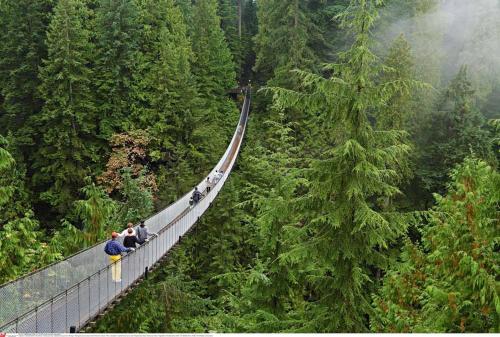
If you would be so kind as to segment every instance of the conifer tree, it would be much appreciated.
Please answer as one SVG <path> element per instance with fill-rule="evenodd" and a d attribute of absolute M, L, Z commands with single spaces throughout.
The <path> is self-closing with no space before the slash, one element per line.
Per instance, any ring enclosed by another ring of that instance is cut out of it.
<path fill-rule="evenodd" d="M 290 126 L 285 124 L 285 117 L 283 113 L 279 113 L 277 119 L 266 121 L 267 126 L 273 133 L 266 141 L 268 145 L 268 149 L 258 147 L 255 151 L 260 157 L 250 157 L 249 160 L 252 164 L 252 173 L 258 178 L 248 183 L 247 189 L 251 197 L 248 202 L 255 210 L 255 220 L 257 227 L 257 233 L 254 244 L 258 249 L 253 268 L 250 272 L 246 283 L 242 285 L 243 289 L 243 294 L 248 295 L 242 301 L 250 301 L 250 312 L 265 311 L 272 315 L 270 320 L 279 319 L 285 316 L 290 304 L 296 301 L 297 295 L 302 289 L 297 283 L 295 270 L 282 258 L 282 254 L 288 250 L 292 243 L 286 231 L 286 226 L 294 226 L 299 220 L 300 216 L 295 212 L 291 201 L 296 194 L 301 182 L 299 175 L 297 159 L 297 148 L 293 147 L 294 140 L 291 134 L 292 130 Z M 260 322 L 264 324 L 273 324 L 270 322 Z"/>
<path fill-rule="evenodd" d="M 106 238 L 106 230 L 111 224 L 111 218 L 116 209 L 116 206 L 112 199 L 111 200 L 102 187 L 96 185 L 95 183 L 89 182 L 86 186 L 81 189 L 86 199 L 76 201 L 75 204 L 77 212 L 84 223 L 83 230 L 83 240 L 85 246 L 91 246 Z"/>
<path fill-rule="evenodd" d="M 413 244 L 408 239 L 401 255 L 401 261 L 394 265 L 385 277 L 383 286 L 375 297 L 373 303 L 375 310 L 371 320 L 372 331 L 382 332 L 498 332 L 500 312 L 500 298 L 498 292 L 498 262 L 500 257 L 498 250 L 498 191 L 500 191 L 500 174 L 483 161 L 475 159 L 466 159 L 464 163 L 452 171 L 452 179 L 446 197 L 435 195 L 437 204 L 428 216 L 428 224 L 422 227 L 423 235 L 421 244 Z"/>
<path fill-rule="evenodd" d="M 0 135 L 0 258 L 0 283 L 4 283 L 54 261 L 61 257 L 43 242 L 43 236 L 38 222 L 35 218 L 27 199 L 23 184 L 23 177 L 19 174 L 17 164 L 7 150 L 7 141 Z"/>
<path fill-rule="evenodd" d="M 419 135 L 419 144 L 420 154 L 417 169 L 417 173 L 425 189 L 431 193 L 444 193 L 444 189 L 450 170 L 472 153 L 486 160 L 494 160 L 491 152 L 492 144 L 488 132 L 484 129 L 485 123 L 484 119 L 476 107 L 476 101 L 475 92 L 469 79 L 467 69 L 464 65 L 443 93 L 436 111 L 429 115 L 423 135 Z"/>
<path fill-rule="evenodd" d="M 151 0 L 144 0 L 139 2 L 141 24 L 146 28 L 141 31 L 141 51 L 143 59 L 141 71 L 143 75 L 140 82 L 140 89 L 143 93 L 144 101 L 143 108 L 134 112 L 135 125 L 147 129 L 151 137 L 150 152 L 152 160 L 151 166 L 158 175 L 158 181 L 162 184 L 159 189 L 159 198 L 161 203 L 169 203 L 177 197 L 179 192 L 191 188 L 194 182 L 187 178 L 192 170 L 191 164 L 198 161 L 198 154 L 191 150 L 198 142 L 193 133 L 198 124 L 197 116 L 202 115 L 201 102 L 197 93 L 195 79 L 191 70 L 191 62 L 194 58 L 184 16 L 180 7 L 172 0 L 155 1 Z M 185 186 L 185 180 L 191 181 Z"/>
<path fill-rule="evenodd" d="M 403 130 L 408 128 L 408 123 L 412 115 L 412 93 L 411 88 L 403 85 L 393 94 L 388 103 L 386 109 L 380 111 L 377 117 L 377 127 L 382 130 Z M 385 72 L 381 80 L 387 83 L 403 80 L 410 83 L 414 78 L 414 62 L 411 53 L 411 47 L 403 35 L 400 35 L 393 43 L 384 62 L 387 67 Z"/>
<path fill-rule="evenodd" d="M 239 73 L 242 63 L 243 52 L 242 48 L 243 46 L 242 33 L 243 35 L 242 26 L 242 12 L 245 0 L 218 0 L 218 14 L 221 19 L 221 26 L 225 34 L 225 38 L 227 42 L 233 58 L 235 66 L 235 70 Z"/>
<path fill-rule="evenodd" d="M 235 74 L 233 62 L 231 54 L 224 37 L 224 33 L 220 27 L 220 18 L 217 14 L 217 0 L 197 0 L 194 6 L 193 13 L 193 19 L 194 25 L 191 36 L 195 58 L 193 64 L 193 71 L 196 76 L 200 95 L 204 98 L 211 98 L 214 96 L 223 96 L 227 90 L 235 86 Z"/>
<path fill-rule="evenodd" d="M 4 147 L 6 143 L 5 139 L 0 135 L 0 171 L 6 170 L 10 168 L 12 165 L 14 161 L 11 155 Z M 11 189 L 10 186 L 4 186 L 2 185 L 4 184 L 0 185 L 0 206 L 2 206 L 2 204 L 6 203 L 9 198 L 11 193 Z"/>
<path fill-rule="evenodd" d="M 0 89 L 3 97 L 0 116 L 0 133 L 5 135 L 8 130 L 15 132 L 20 144 L 32 145 L 32 138 L 36 133 L 28 121 L 32 116 L 40 111 L 42 102 L 37 90 L 40 82 L 38 76 L 38 70 L 47 54 L 47 49 L 45 43 L 46 32 L 50 19 L 53 0 L 21 0 L 17 1 L 1 1 L 0 6 L 1 25 L 3 33 L 0 38 L 1 45 L 0 52 Z"/>
<path fill-rule="evenodd" d="M 100 119 L 99 128 L 99 135 L 108 141 L 112 134 L 121 132 L 130 128 L 129 117 L 137 97 L 137 78 L 138 74 L 137 63 L 140 58 L 138 51 L 139 29 L 137 18 L 138 10 L 134 0 L 100 0 L 96 12 L 95 29 L 97 49 L 95 63 L 96 82 L 99 98 L 98 102 Z"/>
<path fill-rule="evenodd" d="M 258 3 L 258 13 L 259 31 L 255 37 L 256 63 L 254 69 L 257 73 L 260 81 L 266 82 L 274 77 L 273 85 L 290 86 L 291 82 L 290 71 L 296 68 L 313 70 L 319 62 L 317 52 L 313 47 L 313 43 L 321 46 L 322 38 L 318 32 L 318 28 L 312 20 L 308 6 L 310 1 L 288 0 L 265 0 Z"/>
<path fill-rule="evenodd" d="M 93 163 L 97 160 L 96 155 L 95 132 L 96 118 L 92 86 L 93 74 L 89 66 L 92 55 L 89 32 L 82 25 L 87 16 L 86 8 L 81 0 L 60 0 L 57 6 L 47 35 L 48 57 L 40 71 L 41 86 L 40 91 L 45 102 L 42 112 L 37 118 L 37 124 L 43 136 L 42 143 L 38 149 L 33 166 L 35 173 L 33 181 L 38 190 L 42 193 L 41 198 L 55 207 L 59 213 L 63 214 L 70 209 L 72 204 L 77 198 L 84 179 Z"/>
<path fill-rule="evenodd" d="M 348 51 L 340 54 L 340 63 L 327 66 L 334 75 L 328 79 L 306 72 L 301 72 L 305 89 L 299 93 L 283 89 L 274 89 L 277 107 L 297 106 L 326 114 L 324 118 L 330 137 L 330 147 L 312 164 L 309 177 L 309 192 L 302 198 L 300 211 L 304 219 L 304 225 L 294 229 L 293 233 L 299 236 L 301 242 L 282 257 L 291 262 L 301 262 L 308 265 L 306 277 L 312 290 L 312 296 L 306 312 L 306 326 L 313 331 L 364 331 L 369 327 L 365 315 L 370 312 L 369 298 L 371 281 L 377 268 L 385 268 L 387 261 L 386 251 L 391 242 L 404 232 L 406 224 L 397 213 L 381 211 L 377 200 L 394 197 L 399 191 L 393 182 L 399 173 L 393 168 L 400 166 L 409 149 L 401 140 L 402 133 L 398 131 L 374 131 L 368 118 L 368 112 L 382 109 L 395 91 L 401 89 L 393 84 L 379 84 L 375 82 L 381 71 L 377 58 L 370 50 L 371 41 L 370 31 L 377 16 L 376 1 L 368 0 L 352 0 L 348 11 L 342 15 L 344 26 L 354 34 L 354 43 Z"/>
<path fill-rule="evenodd" d="M 196 109 L 193 113 L 195 119 L 192 142 L 196 145 L 191 154 L 192 161 L 196 162 L 196 169 L 207 167 L 219 157 L 220 145 L 226 142 L 232 132 L 238 116 L 234 103 L 227 96 L 227 91 L 236 86 L 236 75 L 232 57 L 220 25 L 220 19 L 217 13 L 217 0 L 197 0 L 193 9 L 191 33 L 192 48 L 194 56 L 192 63 L 192 72 L 195 78 L 197 91 L 200 99 Z"/>
<path fill-rule="evenodd" d="M 141 40 L 141 51 L 143 55 L 143 67 L 141 71 L 144 75 L 140 82 L 145 101 L 145 108 L 139 111 L 136 126 L 149 129 L 153 138 L 157 143 L 156 156 L 160 159 L 168 160 L 168 156 L 174 157 L 181 156 L 182 151 L 175 151 L 185 146 L 189 146 L 191 132 L 194 126 L 193 113 L 196 103 L 196 93 L 191 72 L 190 62 L 192 57 L 191 43 L 187 35 L 187 28 L 182 13 L 173 0 L 164 0 L 158 1 L 144 0 L 139 2 L 140 10 L 140 23 L 148 28 L 143 30 Z"/>

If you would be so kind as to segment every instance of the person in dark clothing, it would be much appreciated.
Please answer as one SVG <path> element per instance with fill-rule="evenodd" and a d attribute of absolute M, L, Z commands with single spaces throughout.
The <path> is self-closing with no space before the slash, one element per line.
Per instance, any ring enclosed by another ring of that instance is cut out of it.
<path fill-rule="evenodd" d="M 136 244 L 140 244 L 139 241 L 131 228 L 128 229 L 128 234 L 124 237 L 124 241 L 123 244 L 125 248 L 131 248 L 135 249 L 136 248 Z"/>
<path fill-rule="evenodd" d="M 141 221 L 140 225 L 136 232 L 137 234 L 138 243 L 141 245 L 150 240 L 147 238 L 150 236 L 159 236 L 155 233 L 150 233 L 148 229 L 145 225 L 144 221 Z"/>
<path fill-rule="evenodd" d="M 194 203 L 195 204 L 196 204 L 201 200 L 202 196 L 201 192 L 198 189 L 198 187 L 196 187 L 195 186 L 194 191 L 192 195 L 192 199 Z"/>
<path fill-rule="evenodd" d="M 110 262 L 112 265 L 112 278 L 113 282 L 121 282 L 121 253 L 128 252 L 136 250 L 133 248 L 127 248 L 125 247 L 117 241 L 118 233 L 114 232 L 111 234 L 112 239 L 107 242 L 104 249 L 105 253 L 110 256 Z"/>

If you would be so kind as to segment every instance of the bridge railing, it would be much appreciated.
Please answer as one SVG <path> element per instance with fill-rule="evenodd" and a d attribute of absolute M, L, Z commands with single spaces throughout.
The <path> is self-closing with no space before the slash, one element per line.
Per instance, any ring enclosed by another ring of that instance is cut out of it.
<path fill-rule="evenodd" d="M 100 243 L 52 265 L 0 286 L 0 332 L 15 333 L 62 333 L 69 332 L 72 326 L 79 330 L 100 313 L 124 291 L 145 274 L 145 270 L 153 265 L 166 254 L 195 223 L 208 208 L 219 193 L 234 165 L 245 133 L 251 97 L 251 92 L 247 90 L 238 125 L 228 148 L 209 175 L 213 177 L 216 170 L 222 169 L 224 173 L 221 179 L 201 201 L 192 207 L 189 204 L 191 193 L 186 194 L 168 207 L 145 221 L 150 231 L 157 232 L 158 236 L 141 246 L 136 251 L 126 255 L 118 262 L 110 264 L 103 250 L 105 242 Z M 113 268 L 121 267 L 121 282 L 113 282 Z M 206 191 L 206 177 L 198 185 L 199 191 Z"/>

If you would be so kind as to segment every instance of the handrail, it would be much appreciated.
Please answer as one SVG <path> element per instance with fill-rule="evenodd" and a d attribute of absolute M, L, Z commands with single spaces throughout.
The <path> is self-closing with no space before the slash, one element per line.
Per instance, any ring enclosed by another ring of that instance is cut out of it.
<path fill-rule="evenodd" d="M 83 250 L 65 259 L 0 286 L 0 332 L 30 333 L 49 332 L 68 332 L 71 325 L 79 329 L 99 313 L 118 296 L 127 289 L 144 274 L 145 268 L 149 268 L 165 255 L 196 222 L 216 197 L 227 179 L 237 158 L 246 128 L 251 98 L 251 89 L 246 87 L 244 101 L 238 124 L 231 141 L 224 154 L 208 176 L 213 176 L 216 169 L 225 169 L 223 177 L 203 199 L 192 208 L 189 204 L 190 191 L 168 207 L 147 219 L 145 224 L 154 232 L 158 232 L 158 236 L 141 246 L 136 251 L 124 256 L 121 261 L 112 263 L 99 261 L 98 256 L 104 256 L 102 249 L 104 241 Z M 124 274 L 127 279 L 118 284 L 109 280 L 117 266 L 129 268 Z M 197 186 L 202 191 L 206 190 L 206 177 Z M 81 255 L 83 264 L 88 260 L 88 265 L 78 265 L 77 260 Z M 78 276 L 80 266 L 87 271 L 85 275 Z M 25 288 L 32 281 L 37 284 L 31 287 L 27 293 Z M 63 291 L 57 291 L 58 282 L 63 282 Z M 39 301 L 24 297 L 34 295 L 39 297 Z M 65 272 L 65 276 L 57 274 L 58 267 Z M 16 307 L 14 312 L 9 316 L 10 305 Z M 44 296 L 45 287 L 53 291 Z M 9 303 L 9 298 L 19 300 L 15 303 Z M 31 301 L 29 305 L 23 306 L 24 300 Z M 110 285 L 115 290 L 111 294 Z M 65 277 L 71 280 L 67 284 Z M 92 252 L 99 255 L 92 257 Z M 71 277 L 78 281 L 72 282 Z M 105 294 L 100 293 L 106 288 Z M 50 274 L 54 272 L 56 277 Z M 102 279 L 103 274 L 106 278 Z"/>

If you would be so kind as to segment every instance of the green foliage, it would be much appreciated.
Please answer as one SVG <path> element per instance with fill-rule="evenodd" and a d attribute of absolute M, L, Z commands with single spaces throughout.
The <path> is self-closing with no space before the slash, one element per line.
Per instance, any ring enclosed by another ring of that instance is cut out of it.
<path fill-rule="evenodd" d="M 75 202 L 77 213 L 83 221 L 84 225 L 84 245 L 89 246 L 103 240 L 107 237 L 107 231 L 111 224 L 111 218 L 115 211 L 116 207 L 114 202 L 105 192 L 103 188 L 95 185 L 95 183 L 89 182 L 89 184 L 82 188 L 82 193 L 85 195 L 86 199 Z"/>
<path fill-rule="evenodd" d="M 132 178 L 130 169 L 124 169 L 122 172 L 123 185 L 120 192 L 122 199 L 118 206 L 118 210 L 114 221 L 118 226 L 122 226 L 129 222 L 136 223 L 140 220 L 144 220 L 153 213 L 153 197 L 150 188 L 146 187 L 144 183 L 144 174 L 141 173 L 137 178 Z"/>
<path fill-rule="evenodd" d="M 96 48 L 95 69 L 97 90 L 98 90 L 99 135 L 107 140 L 113 134 L 130 129 L 129 116 L 139 93 L 136 90 L 137 83 L 139 54 L 138 47 L 140 37 L 138 19 L 138 9 L 134 0 L 100 0 L 96 13 L 95 24 Z"/>
<path fill-rule="evenodd" d="M 235 87 L 235 72 L 231 53 L 224 38 L 224 33 L 220 27 L 220 18 L 217 14 L 217 0 L 197 0 L 194 6 L 193 13 L 193 21 L 197 23 L 192 27 L 191 38 L 195 57 L 192 68 L 197 80 L 197 85 L 201 96 L 206 99 L 216 96 L 223 96 L 226 90 Z"/>
<path fill-rule="evenodd" d="M 11 155 L 4 147 L 6 144 L 5 140 L 1 135 L 0 137 L 0 172 L 7 170 L 13 165 L 14 161 Z M 8 201 L 10 197 L 11 193 L 11 188 L 2 184 L 0 187 L 0 207 Z"/>
<path fill-rule="evenodd" d="M 259 31 L 255 38 L 256 60 L 255 71 L 260 74 L 259 78 L 263 83 L 276 76 L 277 85 L 285 85 L 289 80 L 289 71 L 295 68 L 309 69 L 317 66 L 318 59 L 317 54 L 312 47 L 313 41 L 317 36 L 316 27 L 312 21 L 307 6 L 310 1 L 288 0 L 267 0 L 259 3 L 258 12 Z"/>
<path fill-rule="evenodd" d="M 10 154 L 2 147 L 6 145 L 5 139 L 0 135 L 0 174 L 0 209 L 1 213 L 0 220 L 0 284 L 11 280 L 60 258 L 60 254 L 52 247 L 43 242 L 43 236 L 39 228 L 39 223 L 34 218 L 34 214 L 23 199 L 13 200 L 12 197 L 24 197 L 22 189 L 23 187 L 18 175 L 16 164 Z"/>
<path fill-rule="evenodd" d="M 305 91 L 298 93 L 283 89 L 275 89 L 275 103 L 278 107 L 299 106 L 304 109 L 316 110 L 321 109 L 326 115 L 326 125 L 332 137 L 330 148 L 326 149 L 321 157 L 314 161 L 308 173 L 309 179 L 308 193 L 300 199 L 299 211 L 304 220 L 302 226 L 297 226 L 290 232 L 300 242 L 282 257 L 290 263 L 306 264 L 306 280 L 314 295 L 308 306 L 305 325 L 309 331 L 363 331 L 367 329 L 366 314 L 370 312 L 369 298 L 374 269 L 387 266 L 387 248 L 405 231 L 406 223 L 398 213 L 381 211 L 378 201 L 396 196 L 399 192 L 394 183 L 399 174 L 395 168 L 401 167 L 406 159 L 409 148 L 401 141 L 404 133 L 395 130 L 385 131 L 374 131 L 368 119 L 368 111 L 377 111 L 385 107 L 388 101 L 399 88 L 397 84 L 375 83 L 382 69 L 375 56 L 370 50 L 370 29 L 377 16 L 376 1 L 355 0 L 351 2 L 349 11 L 343 14 L 343 24 L 354 33 L 354 43 L 348 51 L 340 54 L 340 63 L 327 66 L 333 75 L 329 80 L 307 72 L 299 72 Z"/>
<path fill-rule="evenodd" d="M 409 119 L 413 117 L 412 94 L 412 88 L 404 84 L 409 83 L 414 79 L 414 63 L 411 53 L 411 47 L 403 35 L 400 35 L 393 43 L 384 62 L 387 67 L 385 72 L 382 77 L 383 82 L 396 84 L 399 82 L 404 81 L 403 85 L 398 85 L 398 89 L 394 91 L 393 96 L 388 100 L 387 105 L 383 110 L 379 111 L 377 118 L 377 128 L 384 130 L 392 130 L 390 129 L 405 130 L 408 126 Z"/>
<path fill-rule="evenodd" d="M 257 233 L 254 238 L 254 244 L 258 249 L 253 269 L 249 273 L 247 281 L 243 285 L 242 292 L 246 294 L 245 299 L 250 302 L 248 313 L 260 312 L 259 316 L 265 311 L 275 317 L 283 317 L 291 302 L 297 298 L 298 282 L 295 270 L 296 266 L 292 267 L 289 262 L 282 259 L 282 254 L 289 250 L 294 240 L 287 235 L 286 228 L 295 226 L 299 220 L 298 214 L 293 211 L 292 201 L 301 182 L 297 168 L 297 149 L 292 146 L 294 139 L 291 135 L 292 130 L 289 125 L 284 124 L 285 116 L 279 113 L 277 121 L 268 121 L 265 125 L 272 133 L 271 137 L 267 140 L 268 146 L 267 150 L 263 148 L 257 149 L 258 157 L 249 157 L 255 175 L 260 178 L 256 181 L 248 181 L 246 188 L 250 196 L 248 203 L 255 209 L 255 223 L 257 227 Z"/>
<path fill-rule="evenodd" d="M 500 302 L 497 276 L 499 271 L 498 232 L 499 221 L 498 200 L 498 192 L 500 188 L 500 174 L 482 161 L 468 158 L 463 164 L 453 171 L 448 193 L 446 197 L 436 196 L 437 204 L 429 214 L 428 225 L 422 228 L 423 236 L 421 246 L 407 241 L 399 263 L 393 266 L 385 278 L 383 287 L 374 298 L 374 306 L 376 310 L 372 318 L 372 330 L 383 332 L 499 332 Z"/>
<path fill-rule="evenodd" d="M 416 172 L 424 189 L 431 193 L 437 192 L 444 193 L 447 177 L 451 169 L 466 157 L 472 154 L 494 163 L 492 152 L 492 139 L 484 128 L 485 124 L 484 119 L 476 107 L 474 92 L 472 85 L 468 77 L 467 67 L 462 67 L 460 71 L 443 93 L 436 111 L 428 115 L 423 133 L 418 135 L 418 147 L 420 151 Z"/>
<path fill-rule="evenodd" d="M 0 55 L 0 87 L 2 98 L 2 108 L 0 120 L 0 133 L 5 134 L 9 130 L 15 133 L 23 145 L 33 145 L 33 139 L 36 135 L 36 131 L 29 122 L 30 118 L 41 109 L 42 103 L 38 91 L 40 81 L 38 77 L 38 70 L 47 54 L 47 49 L 45 43 L 45 36 L 50 17 L 53 0 L 21 0 L 19 1 L 1 1 L 0 6 L 0 23 L 3 33 L 0 38 L 1 42 Z"/>
<path fill-rule="evenodd" d="M 36 124 L 43 135 L 41 144 L 36 153 L 33 168 L 36 172 L 33 177 L 33 183 L 41 194 L 40 198 L 57 209 L 59 214 L 64 214 L 77 198 L 84 179 L 93 163 L 97 160 L 96 141 L 93 137 L 96 133 L 96 117 L 91 84 L 93 79 L 93 73 L 89 66 L 92 55 L 92 47 L 90 43 L 90 33 L 84 27 L 83 22 L 89 16 L 81 0 L 61 0 L 56 7 L 47 35 L 48 57 L 40 71 L 41 86 L 40 91 L 45 102 L 41 114 L 36 117 Z"/>

